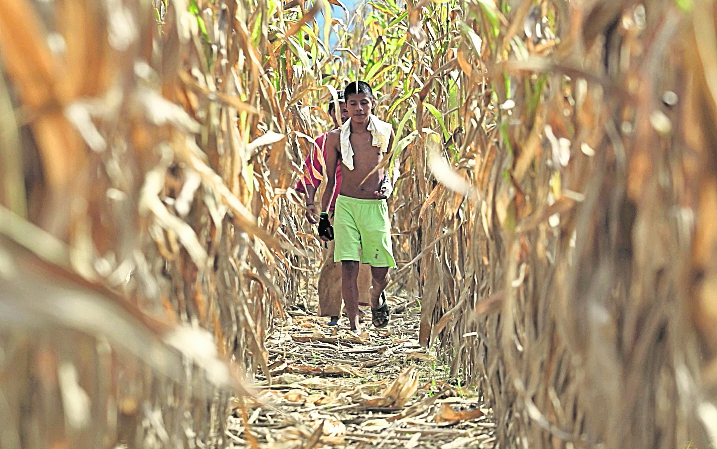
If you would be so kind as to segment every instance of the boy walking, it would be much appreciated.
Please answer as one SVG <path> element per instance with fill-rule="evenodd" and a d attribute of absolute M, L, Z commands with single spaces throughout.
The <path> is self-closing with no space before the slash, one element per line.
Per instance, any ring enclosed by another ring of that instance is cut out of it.
<path fill-rule="evenodd" d="M 319 299 L 318 316 L 330 316 L 329 325 L 337 325 L 341 312 L 341 264 L 334 261 L 334 242 L 329 242 L 325 253 L 318 280 L 318 295 Z M 315 194 L 324 177 L 323 172 L 324 166 L 329 167 L 326 163 L 326 139 L 328 132 L 322 134 L 315 139 L 316 144 L 309 153 L 305 161 L 305 174 L 295 187 L 296 191 L 305 194 L 306 208 L 306 218 L 312 224 L 318 223 L 318 216 L 315 203 Z M 345 122 L 348 118 L 348 112 L 343 96 L 343 91 L 338 91 L 338 103 L 331 101 L 328 108 L 328 113 L 336 129 L 340 126 L 336 118 L 336 110 L 338 105 L 341 123 Z M 335 191 L 330 202 L 330 211 L 334 210 L 336 198 L 338 196 L 341 182 L 341 173 L 337 163 L 335 163 L 335 189 L 326 190 L 330 192 Z M 359 280 L 368 285 L 371 276 L 369 266 L 362 264 L 359 270 Z M 360 290 L 360 302 L 368 306 L 368 288 Z"/>
<path fill-rule="evenodd" d="M 390 195 L 395 179 L 377 168 L 393 144 L 394 133 L 391 125 L 380 120 L 372 113 L 375 103 L 371 87 L 363 81 L 349 83 L 344 92 L 344 97 L 349 117 L 340 128 L 329 132 L 326 138 L 326 167 L 334 167 L 339 162 L 342 177 L 339 195 L 336 200 L 333 228 L 330 222 L 328 212 L 337 175 L 331 170 L 327 170 L 327 185 L 322 200 L 322 210 L 319 223 L 319 235 L 325 242 L 335 238 L 334 260 L 342 264 L 342 293 L 351 330 L 359 331 L 358 308 L 358 288 L 357 283 L 359 264 L 363 262 L 371 265 L 371 279 L 370 300 L 372 311 L 372 322 L 375 327 L 385 327 L 389 321 L 389 312 L 384 290 L 389 280 L 388 269 L 396 266 L 393 256 L 386 198 Z"/>

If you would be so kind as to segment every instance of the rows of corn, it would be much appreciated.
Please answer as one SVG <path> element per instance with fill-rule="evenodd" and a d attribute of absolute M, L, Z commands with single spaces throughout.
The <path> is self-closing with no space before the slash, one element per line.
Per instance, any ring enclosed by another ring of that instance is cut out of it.
<path fill-rule="evenodd" d="M 303 218 L 302 200 L 293 190 L 312 140 L 329 122 L 325 105 L 349 80 L 366 79 L 377 93 L 377 115 L 393 124 L 397 137 L 391 160 L 402 172 L 390 205 L 398 266 L 390 285 L 417 298 L 421 306 L 421 343 L 439 345 L 456 376 L 476 386 L 495 413 L 501 447 L 707 447 L 715 438 L 717 383 L 717 229 L 717 127 L 715 4 L 709 0 L 633 2 L 603 1 L 367 1 L 340 18 L 341 2 L 165 0 L 40 1 L 7 0 L 0 11 L 0 398 L 0 447 L 168 447 L 225 446 L 226 409 L 231 396 L 239 397 L 252 372 L 268 370 L 263 340 L 285 308 L 313 301 L 315 275 L 322 254 L 313 230 Z"/>

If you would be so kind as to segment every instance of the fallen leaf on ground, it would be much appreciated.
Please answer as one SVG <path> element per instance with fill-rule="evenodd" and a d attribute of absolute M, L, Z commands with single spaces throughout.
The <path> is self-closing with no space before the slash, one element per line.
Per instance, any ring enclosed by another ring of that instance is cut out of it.
<path fill-rule="evenodd" d="M 274 384 L 283 384 L 288 385 L 302 381 L 304 378 L 298 374 L 288 373 L 284 373 L 276 378 Z"/>
<path fill-rule="evenodd" d="M 351 393 L 349 393 L 350 396 L 357 393 L 361 393 L 371 395 L 376 395 L 380 393 L 385 389 L 389 382 L 388 378 L 377 382 L 371 382 L 357 385 Z"/>
<path fill-rule="evenodd" d="M 377 353 L 381 354 L 385 352 L 387 348 L 384 344 L 381 346 L 362 346 L 355 348 L 344 349 L 342 352 L 345 354 L 362 354 Z"/>
<path fill-rule="evenodd" d="M 297 403 L 304 403 L 308 395 L 304 390 L 294 389 L 284 394 L 284 399 L 287 401 Z"/>
<path fill-rule="evenodd" d="M 452 422 L 476 419 L 483 416 L 483 412 L 479 409 L 456 411 L 451 405 L 443 403 L 434 420 L 437 422 Z"/>
<path fill-rule="evenodd" d="M 321 438 L 321 443 L 326 446 L 331 447 L 343 446 L 346 445 L 346 441 L 343 437 L 337 436 L 330 436 L 326 437 L 326 436 Z"/>
<path fill-rule="evenodd" d="M 436 358 L 432 355 L 424 353 L 426 352 L 422 352 L 418 351 L 420 352 L 415 352 L 411 353 L 407 356 L 406 361 L 419 361 L 430 362 L 436 360 Z"/>
<path fill-rule="evenodd" d="M 232 399 L 231 407 L 233 412 L 251 407 L 255 407 L 260 406 L 266 403 L 273 402 L 279 400 L 283 397 L 283 393 L 277 392 L 277 396 L 270 396 L 262 392 L 255 396 L 245 397 L 241 399 L 235 398 Z"/>
<path fill-rule="evenodd" d="M 262 403 L 268 403 L 277 402 L 281 400 L 285 395 L 281 392 L 276 390 L 264 390 L 260 392 L 258 397 L 258 401 Z"/>
<path fill-rule="evenodd" d="M 323 420 L 317 427 L 306 443 L 303 447 L 303 449 L 311 449 L 317 445 L 320 439 L 323 434 L 324 424 Z"/>
<path fill-rule="evenodd" d="M 321 405 L 322 401 L 326 398 L 325 395 L 321 394 L 311 394 L 306 397 L 305 402 L 306 404 Z"/>
<path fill-rule="evenodd" d="M 390 422 L 392 422 L 416 416 L 421 414 L 433 405 L 440 395 L 444 394 L 445 390 L 440 390 L 437 394 L 433 396 L 429 396 L 405 409 L 402 412 L 387 419 Z"/>
<path fill-rule="evenodd" d="M 362 430 L 367 431 L 372 431 L 379 432 L 389 427 L 390 423 L 385 419 L 370 419 L 363 422 L 360 426 Z"/>
<path fill-rule="evenodd" d="M 362 332 L 361 334 L 357 334 L 353 332 L 349 332 L 349 333 L 340 337 L 343 340 L 351 343 L 360 344 L 366 344 L 370 343 L 370 335 L 366 332 Z"/>
<path fill-rule="evenodd" d="M 416 367 L 412 366 L 403 370 L 399 375 L 386 390 L 381 397 L 370 399 L 362 403 L 365 407 L 392 407 L 399 408 L 403 407 L 416 392 L 418 388 L 418 376 Z"/>
<path fill-rule="evenodd" d="M 311 377 L 300 381 L 299 384 L 308 388 L 317 390 L 320 389 L 326 390 L 327 389 L 336 389 L 341 388 L 334 381 L 320 377 Z"/>
<path fill-rule="evenodd" d="M 422 435 L 420 434 L 422 433 L 415 433 L 411 438 L 406 444 L 406 449 L 411 449 L 417 446 L 418 446 L 419 440 Z"/>
<path fill-rule="evenodd" d="M 296 365 L 292 366 L 288 366 L 286 369 L 287 372 L 298 374 L 319 375 L 323 373 L 322 369 L 318 367 L 303 365 Z"/>
<path fill-rule="evenodd" d="M 281 358 L 268 365 L 268 368 L 271 370 L 275 369 L 277 367 L 286 363 L 286 360 L 283 358 Z"/>
<path fill-rule="evenodd" d="M 346 425 L 341 421 L 335 418 L 327 416 L 324 416 L 322 421 L 323 425 L 323 435 L 331 437 L 341 436 L 346 434 Z M 322 438 L 322 443 L 324 440 Z"/>
<path fill-rule="evenodd" d="M 336 375 L 347 376 L 360 377 L 361 373 L 357 370 L 347 365 L 342 364 L 338 365 L 330 365 L 325 367 L 322 374 L 329 375 Z"/>
<path fill-rule="evenodd" d="M 319 367 L 303 365 L 289 366 L 287 367 L 286 371 L 297 374 L 303 374 L 317 376 L 323 375 L 326 376 L 345 376 L 360 377 L 361 373 L 357 370 L 347 365 L 341 364 L 337 365 L 330 365 L 323 368 Z"/>
<path fill-rule="evenodd" d="M 288 364 L 286 362 L 282 361 L 282 363 L 273 367 L 270 367 L 270 375 L 273 377 L 279 376 L 279 375 L 284 373 L 287 369 L 288 368 Z"/>
<path fill-rule="evenodd" d="M 315 332 L 311 334 L 293 334 L 292 337 L 293 340 L 299 342 L 305 342 L 318 341 L 318 339 L 323 338 L 323 335 L 319 333 Z"/>
<path fill-rule="evenodd" d="M 462 449 L 469 446 L 469 445 L 478 439 L 474 437 L 459 437 L 453 441 L 444 445 L 440 446 L 440 449 Z"/>

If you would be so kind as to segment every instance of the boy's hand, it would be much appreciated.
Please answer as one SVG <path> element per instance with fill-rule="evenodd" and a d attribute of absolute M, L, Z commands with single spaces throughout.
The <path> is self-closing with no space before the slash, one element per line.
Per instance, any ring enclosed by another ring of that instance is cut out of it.
<path fill-rule="evenodd" d="M 377 199 L 387 199 L 391 194 L 393 190 L 393 185 L 392 187 L 391 181 L 388 175 L 385 175 L 379 184 L 378 190 L 373 193 Z"/>
<path fill-rule="evenodd" d="M 307 204 L 305 214 L 307 219 L 310 224 L 314 224 L 318 223 L 316 208 L 315 204 L 311 203 L 313 204 Z"/>
<path fill-rule="evenodd" d="M 329 220 L 328 213 L 323 211 L 320 215 L 318 226 L 318 233 L 320 238 L 324 241 L 330 241 L 334 239 L 334 233 L 333 228 Z"/>

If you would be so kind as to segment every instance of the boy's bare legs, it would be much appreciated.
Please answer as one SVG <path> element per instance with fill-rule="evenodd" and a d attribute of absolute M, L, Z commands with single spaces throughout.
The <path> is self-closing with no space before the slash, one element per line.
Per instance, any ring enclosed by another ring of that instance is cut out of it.
<path fill-rule="evenodd" d="M 318 295 L 319 299 L 318 316 L 330 316 L 329 325 L 338 325 L 339 318 L 341 313 L 342 299 L 341 285 L 342 271 L 340 262 L 334 262 L 333 254 L 334 250 L 334 241 L 328 242 L 328 248 L 325 252 L 325 257 L 321 269 L 318 281 Z"/>
<path fill-rule="evenodd" d="M 359 307 L 364 306 L 370 306 L 370 287 L 372 283 L 371 266 L 367 264 L 362 263 L 359 268 L 357 284 L 359 288 Z"/>
<path fill-rule="evenodd" d="M 358 261 L 342 261 L 342 294 L 345 305 L 346 312 L 348 316 L 350 328 L 355 331 L 359 331 L 358 300 L 359 297 L 357 283 L 358 274 L 360 265 Z"/>
<path fill-rule="evenodd" d="M 389 268 L 387 267 L 371 267 L 372 285 L 370 295 L 371 305 L 372 309 L 377 309 L 380 305 L 379 299 L 390 279 L 388 272 Z"/>

